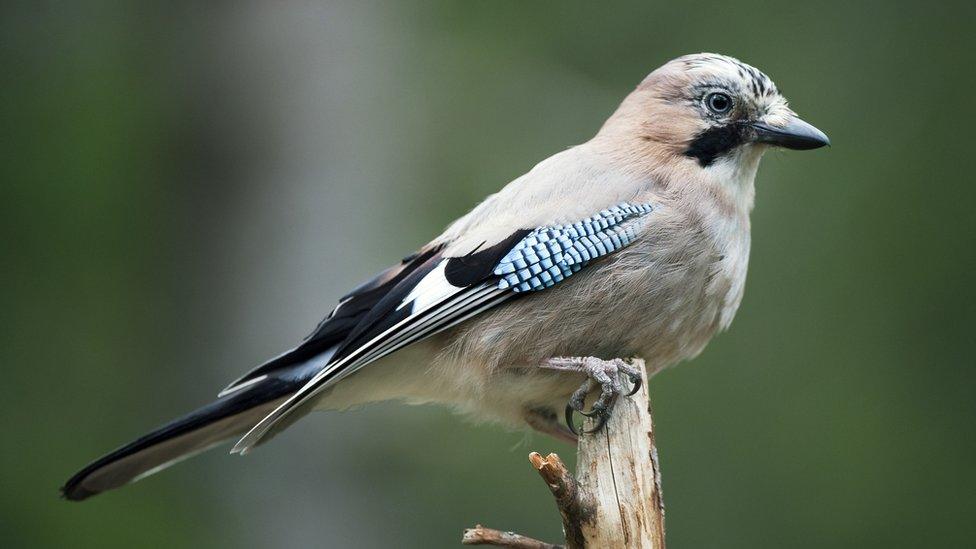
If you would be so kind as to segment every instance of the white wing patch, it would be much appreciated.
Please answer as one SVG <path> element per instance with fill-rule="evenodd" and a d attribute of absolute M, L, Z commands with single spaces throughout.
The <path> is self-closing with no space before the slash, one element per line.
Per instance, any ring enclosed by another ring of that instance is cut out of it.
<path fill-rule="evenodd" d="M 413 302 L 413 312 L 425 310 L 444 299 L 463 289 L 449 283 L 446 278 L 445 269 L 448 261 L 442 261 L 415 286 L 403 300 L 397 308 L 399 310 Z"/>

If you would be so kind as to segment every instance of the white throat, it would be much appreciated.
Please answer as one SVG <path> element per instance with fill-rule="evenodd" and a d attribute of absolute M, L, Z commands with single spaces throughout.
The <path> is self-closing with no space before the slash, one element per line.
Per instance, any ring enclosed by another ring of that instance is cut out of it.
<path fill-rule="evenodd" d="M 707 184 L 728 200 L 729 205 L 733 207 L 736 213 L 748 215 L 753 208 L 755 195 L 755 181 L 760 161 L 766 148 L 765 146 L 748 145 L 738 148 L 733 152 L 717 160 L 710 166 L 703 168 L 703 177 Z"/>

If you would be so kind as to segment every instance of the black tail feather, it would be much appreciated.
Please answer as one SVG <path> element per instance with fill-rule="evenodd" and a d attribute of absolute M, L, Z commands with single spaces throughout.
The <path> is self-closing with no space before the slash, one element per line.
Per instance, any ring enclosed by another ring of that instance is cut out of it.
<path fill-rule="evenodd" d="M 286 397 L 301 387 L 304 381 L 296 379 L 268 378 L 252 386 L 219 399 L 148 434 L 108 454 L 88 465 L 68 480 L 60 491 L 67 500 L 78 501 L 143 478 L 179 461 L 243 433 L 259 421 Z"/>

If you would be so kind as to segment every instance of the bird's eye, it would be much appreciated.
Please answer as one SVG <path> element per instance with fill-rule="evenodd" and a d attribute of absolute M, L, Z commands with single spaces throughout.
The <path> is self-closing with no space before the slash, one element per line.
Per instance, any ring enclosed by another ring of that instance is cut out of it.
<path fill-rule="evenodd" d="M 726 114 L 731 110 L 733 103 L 732 99 L 727 94 L 715 92 L 707 95 L 705 99 L 705 103 L 708 109 L 714 113 L 719 114 Z"/>

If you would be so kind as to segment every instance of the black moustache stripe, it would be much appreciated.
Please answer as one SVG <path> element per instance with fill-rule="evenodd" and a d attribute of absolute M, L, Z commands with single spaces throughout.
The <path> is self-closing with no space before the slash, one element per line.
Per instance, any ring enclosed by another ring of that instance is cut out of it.
<path fill-rule="evenodd" d="M 684 153 L 687 156 L 697 159 L 702 167 L 710 166 L 715 160 L 728 153 L 743 142 L 743 129 L 738 123 L 710 128 L 700 133 L 696 136 Z"/>

